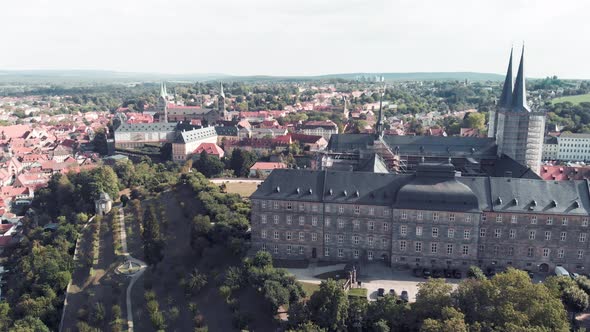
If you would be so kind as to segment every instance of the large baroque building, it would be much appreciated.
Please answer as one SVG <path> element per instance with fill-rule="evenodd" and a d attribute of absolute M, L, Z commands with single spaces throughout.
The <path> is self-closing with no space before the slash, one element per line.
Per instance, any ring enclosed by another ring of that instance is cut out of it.
<path fill-rule="evenodd" d="M 478 265 L 483 268 L 512 266 L 518 268 L 547 272 L 559 265 L 573 272 L 581 272 L 590 267 L 588 228 L 590 205 L 588 181 L 549 181 L 503 177 L 462 177 L 451 164 L 420 164 L 414 174 L 297 170 L 274 170 L 252 196 L 252 244 L 254 250 L 266 250 L 279 259 L 338 261 L 383 261 L 394 266 L 466 269 L 470 265 Z"/>

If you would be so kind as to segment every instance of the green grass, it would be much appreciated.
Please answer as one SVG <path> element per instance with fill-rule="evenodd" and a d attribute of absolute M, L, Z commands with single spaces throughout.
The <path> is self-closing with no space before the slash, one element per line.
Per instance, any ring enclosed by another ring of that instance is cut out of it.
<path fill-rule="evenodd" d="M 315 284 L 304 282 L 300 282 L 304 291 L 306 295 L 306 297 L 311 297 L 312 294 L 319 290 L 319 284 Z"/>
<path fill-rule="evenodd" d="M 368 290 L 365 288 L 351 288 L 348 293 L 348 296 L 360 297 L 365 298 L 367 297 Z"/>
<path fill-rule="evenodd" d="M 570 102 L 574 104 L 579 104 L 583 102 L 590 102 L 590 94 L 584 94 L 582 95 L 575 95 L 562 97 L 556 98 L 551 101 L 553 105 L 554 104 L 562 102 Z"/>
<path fill-rule="evenodd" d="M 229 193 L 236 193 L 240 195 L 242 197 L 250 197 L 253 192 L 257 189 L 258 185 L 258 183 L 246 182 L 242 183 L 226 183 L 226 192 Z"/>

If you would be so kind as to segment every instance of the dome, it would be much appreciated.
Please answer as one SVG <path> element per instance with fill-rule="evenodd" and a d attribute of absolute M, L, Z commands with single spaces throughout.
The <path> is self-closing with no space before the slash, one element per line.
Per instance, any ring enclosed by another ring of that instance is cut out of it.
<path fill-rule="evenodd" d="M 453 178 L 438 178 L 434 177 L 424 178 L 416 177 L 411 181 L 400 189 L 397 196 L 396 205 L 399 208 L 420 209 L 450 211 L 467 211 L 475 209 L 479 209 L 479 203 L 477 197 L 469 187 Z"/>

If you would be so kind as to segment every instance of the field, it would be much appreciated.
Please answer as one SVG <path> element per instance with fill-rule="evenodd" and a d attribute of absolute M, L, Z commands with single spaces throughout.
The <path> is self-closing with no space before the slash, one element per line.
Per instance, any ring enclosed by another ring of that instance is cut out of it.
<path fill-rule="evenodd" d="M 236 193 L 245 198 L 250 197 L 253 192 L 257 189 L 258 183 L 252 182 L 233 182 L 231 183 L 226 183 L 226 192 L 231 193 Z"/>
<path fill-rule="evenodd" d="M 319 290 L 319 284 L 315 284 L 306 282 L 300 282 L 305 293 L 307 298 L 311 297 L 312 294 Z"/>
<path fill-rule="evenodd" d="M 556 98 L 551 101 L 553 105 L 554 104 L 562 102 L 570 102 L 574 104 L 579 104 L 583 102 L 590 102 L 590 94 L 584 94 L 582 95 L 578 95 L 568 96 Z"/>

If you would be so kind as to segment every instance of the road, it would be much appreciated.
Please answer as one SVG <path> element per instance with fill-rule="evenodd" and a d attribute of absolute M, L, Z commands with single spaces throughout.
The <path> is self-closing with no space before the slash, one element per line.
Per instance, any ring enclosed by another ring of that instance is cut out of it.
<path fill-rule="evenodd" d="M 126 257 L 126 262 L 122 264 L 127 264 L 127 262 L 137 263 L 140 267 L 138 271 L 131 275 L 130 274 L 131 280 L 126 291 L 126 299 L 127 319 L 128 331 L 133 332 L 133 314 L 131 298 L 131 292 L 132 288 L 135 283 L 142 275 L 144 273 L 147 266 L 144 262 L 133 257 L 129 253 L 127 247 L 126 230 L 124 220 L 124 212 L 122 206 L 119 206 L 119 214 L 121 247 L 122 255 Z"/>
<path fill-rule="evenodd" d="M 240 178 L 215 178 L 213 179 L 208 179 L 213 183 L 217 184 L 230 183 L 255 183 L 259 184 L 263 182 L 263 180 L 261 179 Z"/>

